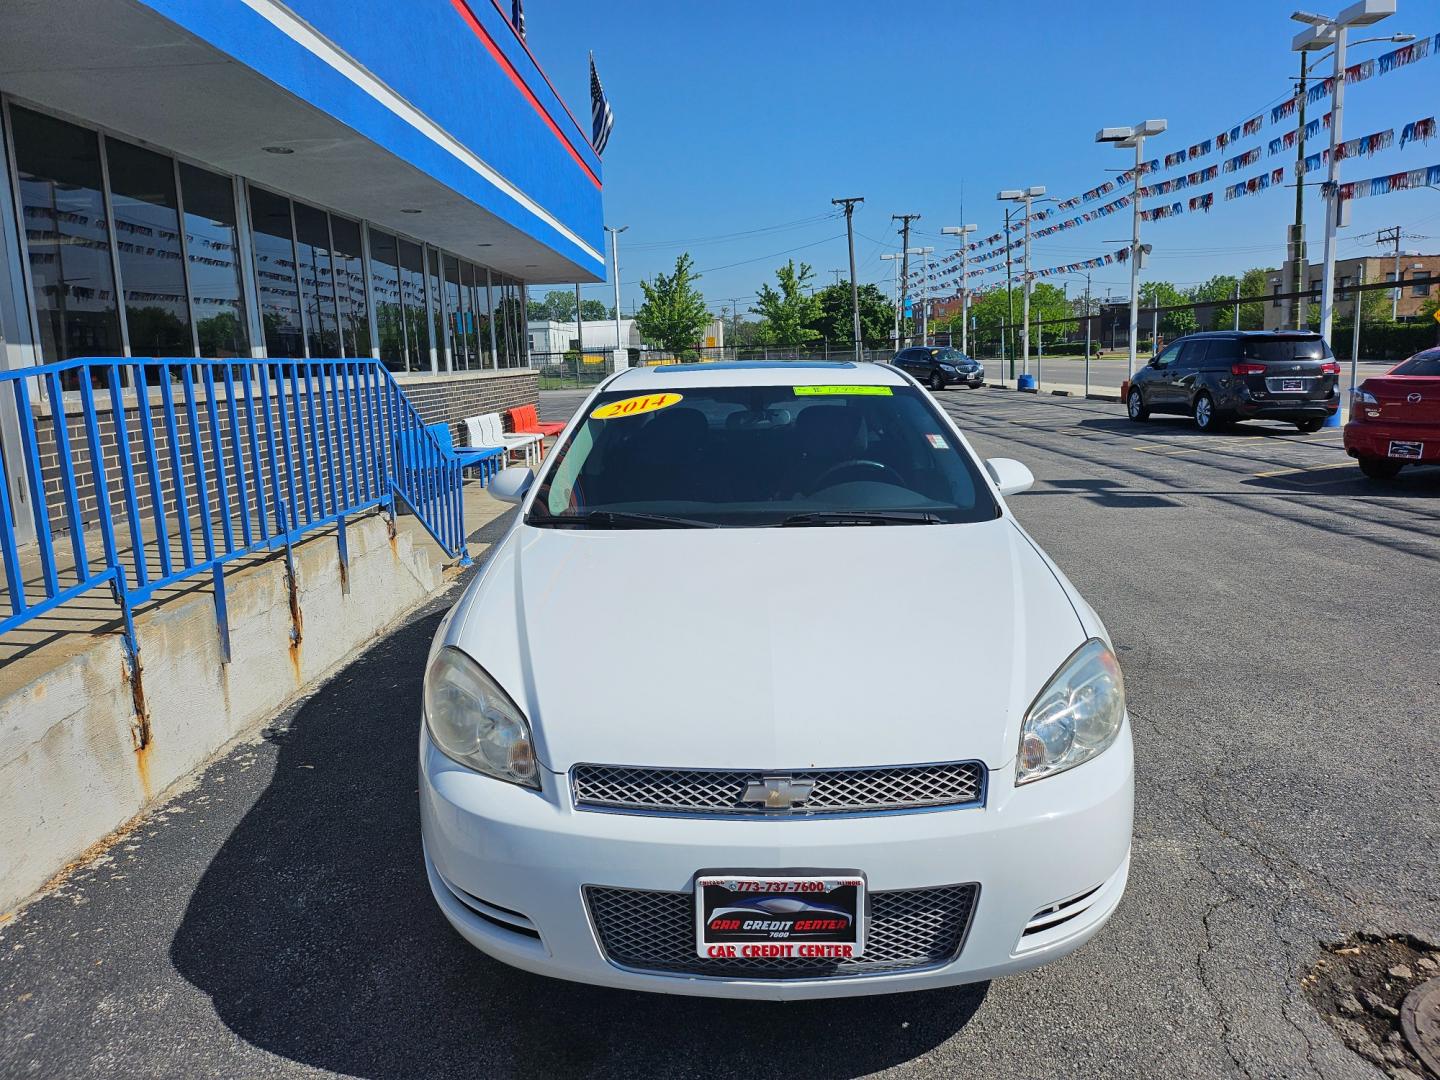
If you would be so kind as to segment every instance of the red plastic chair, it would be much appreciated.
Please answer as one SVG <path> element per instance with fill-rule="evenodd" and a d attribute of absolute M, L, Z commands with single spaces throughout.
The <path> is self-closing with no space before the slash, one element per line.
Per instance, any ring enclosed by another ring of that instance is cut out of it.
<path fill-rule="evenodd" d="M 507 410 L 512 427 L 515 432 L 540 434 L 546 436 L 558 435 L 566 427 L 564 423 L 539 421 L 535 404 L 511 408 Z"/>

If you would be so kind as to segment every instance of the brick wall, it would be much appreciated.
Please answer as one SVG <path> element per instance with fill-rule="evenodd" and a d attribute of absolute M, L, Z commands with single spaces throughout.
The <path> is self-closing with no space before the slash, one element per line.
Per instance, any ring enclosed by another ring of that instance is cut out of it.
<path fill-rule="evenodd" d="M 427 423 L 449 422 L 456 446 L 466 443 L 462 418 L 484 412 L 499 412 L 538 400 L 538 377 L 532 370 L 518 370 L 400 378 L 401 389 Z M 175 386 L 176 439 L 197 559 L 203 557 L 196 465 L 196 443 L 203 463 L 216 546 L 223 546 L 223 524 L 220 519 L 211 430 L 202 390 L 197 387 L 196 429 L 191 431 L 181 387 Z M 80 518 L 87 527 L 100 519 L 89 444 L 78 402 L 67 397 L 65 423 Z M 48 410 L 37 409 L 36 424 L 41 472 L 52 532 L 68 532 L 68 519 L 55 422 Z M 105 482 L 119 542 L 124 546 L 129 540 L 115 419 L 106 393 L 96 393 L 97 425 L 104 463 Z M 152 524 L 155 505 L 138 404 L 131 398 L 123 409 L 137 506 L 143 524 Z M 162 509 L 169 516 L 177 513 L 177 491 L 163 406 L 157 393 L 152 393 L 149 407 L 155 450 L 154 464 Z M 222 390 L 217 396 L 217 419 L 232 511 L 231 521 L 236 545 L 243 542 L 230 421 Z M 282 462 L 282 495 L 289 493 L 283 466 L 283 431 L 288 430 L 293 448 L 304 433 L 309 451 L 309 410 L 302 394 L 300 423 L 289 409 L 283 423 L 273 400 L 268 403 L 277 456 Z M 348 478 L 352 460 L 358 477 L 363 470 L 362 440 L 351 458 L 348 446 L 329 447 L 322 436 L 318 447 L 327 508 L 333 505 L 328 488 L 328 473 L 336 466 Z M 237 394 L 236 411 L 240 433 L 246 491 L 245 510 L 257 528 L 254 462 L 249 452 L 249 428 L 243 401 Z M 259 478 L 269 505 L 274 481 L 265 459 L 265 405 L 255 399 L 256 428 L 262 452 Z M 302 517 L 306 516 L 298 450 L 294 453 L 297 508 Z M 326 397 L 332 425 L 338 436 L 344 424 L 335 421 L 334 399 Z M 312 511 L 319 517 L 320 494 L 312 491 Z M 314 404 L 317 423 L 322 413 L 318 394 Z M 313 467 L 312 453 L 305 456 Z"/>
<path fill-rule="evenodd" d="M 496 372 L 488 377 L 457 375 L 401 378 L 400 382 L 407 396 L 427 423 L 448 422 L 450 427 L 455 446 L 467 445 L 467 434 L 462 422 L 464 418 L 490 412 L 500 413 L 506 431 L 511 429 L 505 409 L 538 402 L 538 373 L 527 368 Z"/>

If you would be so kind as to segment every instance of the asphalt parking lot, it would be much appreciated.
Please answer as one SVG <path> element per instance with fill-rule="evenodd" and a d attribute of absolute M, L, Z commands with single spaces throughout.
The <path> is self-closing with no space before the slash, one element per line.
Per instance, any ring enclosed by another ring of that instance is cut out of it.
<path fill-rule="evenodd" d="M 423 1077 L 804 1075 L 829 1077 L 1378 1076 L 1319 1016 L 1299 987 L 1324 946 L 1363 931 L 1440 941 L 1440 751 L 1435 702 L 1440 685 L 1440 469 L 1408 472 L 1389 485 L 1367 483 L 1341 449 L 1338 429 L 1302 436 L 1291 427 L 1251 425 L 1204 437 L 1180 417 L 1133 425 L 1115 403 L 955 389 L 939 397 L 983 455 L 1021 458 L 1040 481 L 1011 504 L 1107 622 L 1125 668 L 1137 755 L 1136 833 L 1129 891 L 1103 935 L 1054 966 L 986 986 L 892 997 L 776 1006 L 626 994 L 543 980 L 496 965 L 462 943 L 433 907 L 419 859 L 414 753 L 422 658 L 445 603 L 433 604 L 251 740 L 233 750 L 101 856 L 0 927 L 0 1077 Z M 566 415 L 584 395 L 546 394 L 542 415 Z"/>

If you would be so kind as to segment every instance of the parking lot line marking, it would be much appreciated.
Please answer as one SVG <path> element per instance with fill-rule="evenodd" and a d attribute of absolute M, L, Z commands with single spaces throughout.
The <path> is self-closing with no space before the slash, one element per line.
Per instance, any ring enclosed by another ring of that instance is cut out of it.
<path fill-rule="evenodd" d="M 1354 463 L 1348 458 L 1343 461 L 1311 466 L 1289 468 L 1253 474 L 1255 478 L 1267 478 L 1336 469 L 1353 467 Z"/>

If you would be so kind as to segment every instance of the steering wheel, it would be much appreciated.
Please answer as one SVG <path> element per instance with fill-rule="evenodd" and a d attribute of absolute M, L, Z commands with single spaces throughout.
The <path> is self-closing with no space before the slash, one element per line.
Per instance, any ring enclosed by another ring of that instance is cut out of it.
<path fill-rule="evenodd" d="M 825 481 L 833 475 L 847 469 L 860 468 L 875 470 L 887 475 L 891 482 L 903 486 L 898 473 L 890 466 L 884 463 L 870 459 L 849 459 L 835 464 L 825 469 L 811 484 L 807 490 L 807 494 L 819 490 L 825 486 Z"/>

